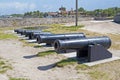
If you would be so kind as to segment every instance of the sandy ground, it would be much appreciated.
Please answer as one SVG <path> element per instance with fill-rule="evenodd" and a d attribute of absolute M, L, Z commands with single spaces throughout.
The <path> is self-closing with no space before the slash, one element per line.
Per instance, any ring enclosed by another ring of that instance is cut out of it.
<path fill-rule="evenodd" d="M 96 21 L 92 20 L 93 21 L 83 21 L 77 23 L 80 25 L 82 24 L 86 26 L 81 29 L 84 29 L 90 31 L 101 33 L 103 34 L 108 33 L 116 34 L 120 34 L 120 24 L 118 24 L 114 22 L 111 20 L 100 21 Z M 74 23 L 69 23 L 65 24 L 67 26 L 71 26 L 76 24 Z"/>
<path fill-rule="evenodd" d="M 78 74 L 76 70 L 72 67 L 58 68 L 59 67 L 53 68 L 53 67 L 55 64 L 57 62 L 65 58 L 65 57 L 60 54 L 57 55 L 57 54 L 44 57 L 36 57 L 36 53 L 48 50 L 53 49 L 53 48 L 44 47 L 40 48 L 29 47 L 27 46 L 23 47 L 23 43 L 18 40 L 0 40 L 0 57 L 1 57 L 7 60 L 12 64 L 13 68 L 13 70 L 6 71 L 8 72 L 4 74 L 0 74 L 0 80 L 8 80 L 8 77 L 16 77 L 20 78 L 23 77 L 27 78 L 31 80 L 90 80 L 90 77 L 88 75 L 84 74 Z M 100 33 L 107 33 L 120 34 L 120 24 L 113 23 L 112 21 L 83 21 L 78 24 L 85 24 L 85 27 L 82 29 L 84 29 Z M 116 50 L 111 50 L 115 55 L 120 56 L 120 50 L 114 51 Z M 68 23 L 67 26 L 74 25 L 74 23 Z M 92 29 L 91 27 L 92 25 Z"/>
<path fill-rule="evenodd" d="M 4 78 L 3 80 L 7 80 L 7 76 L 16 77 L 23 77 L 27 78 L 31 80 L 67 80 L 81 78 L 83 80 L 87 80 L 83 78 L 86 76 L 85 75 L 81 75 L 77 74 L 76 70 L 67 68 L 54 68 L 52 67 L 56 64 L 55 63 L 63 59 L 64 57 L 60 55 L 53 55 L 45 57 L 36 57 L 36 55 L 38 52 L 47 50 L 47 48 L 39 48 L 35 49 L 37 48 L 27 47 L 23 47 L 21 42 L 14 40 L 6 40 L 4 41 L 0 40 L 0 55 L 1 57 L 7 59 L 11 64 L 12 62 L 13 70 L 8 71 L 6 75 L 6 79 L 5 79 L 5 75 L 0 76 L 1 78 L 0 80 L 3 78 Z"/>

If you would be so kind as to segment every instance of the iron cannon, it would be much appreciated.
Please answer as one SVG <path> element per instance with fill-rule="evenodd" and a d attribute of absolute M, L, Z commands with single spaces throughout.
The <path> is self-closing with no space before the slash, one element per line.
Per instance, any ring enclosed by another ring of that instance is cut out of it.
<path fill-rule="evenodd" d="M 67 40 L 56 40 L 54 43 L 54 47 L 57 53 L 59 50 L 63 50 L 72 49 L 77 51 L 77 56 L 78 58 L 83 57 L 87 57 L 89 62 L 99 60 L 109 58 L 113 57 L 112 56 L 112 54 L 106 49 L 110 48 L 111 44 L 111 40 L 110 38 L 106 36 L 101 36 L 103 37 L 97 37 L 85 38 L 81 39 Z"/>
<path fill-rule="evenodd" d="M 23 32 L 26 30 L 24 29 L 16 29 L 13 31 L 18 33 L 16 34 L 19 34 L 23 35 Z"/>
<path fill-rule="evenodd" d="M 36 32 L 43 32 L 40 30 L 26 30 L 24 33 L 25 36 L 28 37 L 33 33 Z"/>
<path fill-rule="evenodd" d="M 47 32 L 32 32 L 29 36 L 28 34 L 29 39 L 36 39 L 38 37 L 36 36 L 43 35 L 51 35 L 53 33 Z"/>
<path fill-rule="evenodd" d="M 37 41 L 39 44 L 42 43 L 53 44 L 55 40 L 66 40 L 80 38 L 85 38 L 85 35 L 82 33 L 68 33 L 64 34 L 58 34 L 46 35 L 40 36 L 42 35 L 37 36 Z"/>

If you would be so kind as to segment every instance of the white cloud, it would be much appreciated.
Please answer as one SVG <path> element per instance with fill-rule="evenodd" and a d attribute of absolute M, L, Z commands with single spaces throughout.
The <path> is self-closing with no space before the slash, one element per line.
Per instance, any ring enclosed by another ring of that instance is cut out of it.
<path fill-rule="evenodd" d="M 14 9 L 23 10 L 27 9 L 28 10 L 32 10 L 36 8 L 36 5 L 33 3 L 28 3 L 14 2 L 8 2 L 10 3 L 6 2 L 8 3 L 0 3 L 0 9 Z"/>

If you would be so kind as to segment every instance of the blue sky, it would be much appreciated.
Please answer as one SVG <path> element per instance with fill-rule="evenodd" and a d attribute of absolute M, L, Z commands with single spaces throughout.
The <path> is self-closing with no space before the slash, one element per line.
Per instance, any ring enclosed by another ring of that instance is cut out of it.
<path fill-rule="evenodd" d="M 19 13 L 25 13 L 23 12 L 38 10 L 42 12 L 54 11 L 58 11 L 58 8 L 62 6 L 66 7 L 68 11 L 69 10 L 72 8 L 75 9 L 75 0 L 0 0 L 0 15 L 8 14 Z M 111 7 L 120 7 L 120 0 L 78 0 L 79 2 L 79 7 L 82 7 L 88 10 L 92 10 L 100 8 L 101 9 Z"/>

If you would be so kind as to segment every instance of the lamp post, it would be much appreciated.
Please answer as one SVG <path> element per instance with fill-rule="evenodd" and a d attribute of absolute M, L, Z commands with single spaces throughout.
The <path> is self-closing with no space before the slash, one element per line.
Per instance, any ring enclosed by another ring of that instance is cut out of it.
<path fill-rule="evenodd" d="M 75 26 L 78 26 L 78 0 L 76 0 L 76 17 Z"/>

